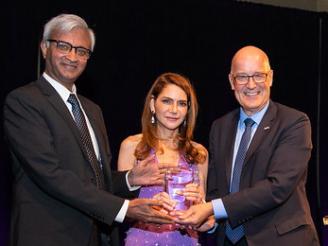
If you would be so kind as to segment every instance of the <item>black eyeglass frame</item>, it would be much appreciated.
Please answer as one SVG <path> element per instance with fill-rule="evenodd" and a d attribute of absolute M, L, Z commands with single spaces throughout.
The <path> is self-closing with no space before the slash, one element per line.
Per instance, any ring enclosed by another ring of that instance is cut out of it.
<path fill-rule="evenodd" d="M 244 85 L 249 83 L 250 78 L 252 78 L 254 82 L 259 83 L 264 83 L 266 81 L 269 74 L 269 72 L 266 73 L 262 72 L 257 72 L 252 75 L 245 74 L 241 74 L 233 75 L 233 78 L 236 83 L 240 85 Z M 244 82 L 241 81 L 237 79 L 238 77 L 242 77 L 246 78 L 247 76 L 247 80 Z M 258 81 L 255 76 L 263 76 L 263 81 Z"/>
<path fill-rule="evenodd" d="M 52 42 L 56 43 L 56 45 L 57 49 L 60 43 L 67 45 L 69 47 L 70 47 L 68 51 L 66 52 L 62 50 L 60 50 L 66 54 L 70 53 L 74 48 L 76 54 L 81 57 L 86 57 L 88 60 L 91 56 L 92 52 L 90 49 L 80 46 L 74 46 L 70 43 L 65 41 L 52 39 L 47 39 L 47 42 Z M 78 49 L 86 52 L 85 54 L 87 55 L 83 56 L 85 55 L 79 55 L 78 50 Z"/>

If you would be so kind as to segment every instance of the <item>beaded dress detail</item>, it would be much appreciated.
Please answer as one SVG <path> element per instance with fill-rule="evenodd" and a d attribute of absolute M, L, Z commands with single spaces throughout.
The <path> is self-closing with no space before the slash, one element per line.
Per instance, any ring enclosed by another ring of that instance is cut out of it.
<path fill-rule="evenodd" d="M 140 223 L 144 226 L 136 226 L 141 224 L 137 222 L 135 226 L 133 226 L 127 231 L 127 235 L 125 241 L 125 245 L 128 246 L 173 246 L 177 245 L 182 246 L 194 246 L 198 245 L 197 233 L 195 230 L 190 233 L 178 229 L 168 230 L 162 228 L 167 228 L 171 225 L 165 225 L 163 226 L 154 224 Z M 164 191 L 164 186 L 153 185 L 149 186 L 144 186 L 140 188 L 139 198 L 151 198 L 156 194 Z M 193 170 L 197 169 L 197 165 L 190 164 L 186 161 L 183 155 L 180 155 L 178 165 L 181 169 L 185 169 L 190 168 Z M 173 223 L 171 228 L 177 228 Z M 158 230 L 154 230 L 153 227 L 158 228 Z M 155 153 L 151 150 L 151 154 Z M 157 157 L 155 162 L 158 162 Z"/>

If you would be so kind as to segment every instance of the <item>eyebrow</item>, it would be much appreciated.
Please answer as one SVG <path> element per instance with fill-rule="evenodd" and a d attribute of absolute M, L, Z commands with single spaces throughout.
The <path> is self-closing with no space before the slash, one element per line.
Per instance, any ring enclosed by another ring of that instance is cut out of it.
<path fill-rule="evenodd" d="M 173 98 L 168 96 L 164 96 L 161 98 L 165 99 L 176 100 Z M 189 100 L 185 99 L 179 99 L 176 101 L 183 101 L 187 102 Z"/>

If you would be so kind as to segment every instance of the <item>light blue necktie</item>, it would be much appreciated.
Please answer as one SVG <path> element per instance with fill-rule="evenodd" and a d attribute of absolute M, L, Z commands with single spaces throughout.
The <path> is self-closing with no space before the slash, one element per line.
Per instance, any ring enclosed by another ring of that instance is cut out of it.
<path fill-rule="evenodd" d="M 248 118 L 244 120 L 246 127 L 241 139 L 237 154 L 236 156 L 232 180 L 230 186 L 230 192 L 232 193 L 237 192 L 239 191 L 240 179 L 244 161 L 249 144 L 251 137 L 251 130 L 252 126 L 255 122 L 250 118 Z M 236 244 L 244 235 L 244 229 L 243 225 L 239 225 L 239 226 L 233 229 L 231 227 L 228 221 L 227 220 L 226 227 L 226 235 L 233 244 Z"/>
<path fill-rule="evenodd" d="M 67 101 L 72 105 L 72 111 L 75 121 L 80 133 L 82 142 L 83 144 L 92 168 L 95 174 L 96 178 L 97 187 L 101 189 L 104 188 L 104 183 L 103 174 L 98 162 L 92 143 L 92 142 L 85 118 L 82 110 L 76 96 L 74 94 L 70 94 L 70 95 Z"/>

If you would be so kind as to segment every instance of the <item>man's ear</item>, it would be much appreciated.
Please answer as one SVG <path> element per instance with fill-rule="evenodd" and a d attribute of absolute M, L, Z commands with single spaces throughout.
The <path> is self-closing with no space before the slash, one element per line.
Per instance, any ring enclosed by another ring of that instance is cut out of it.
<path fill-rule="evenodd" d="M 269 78 L 268 77 L 269 81 L 269 85 L 271 88 L 273 81 L 273 70 L 271 69 L 268 74 Z"/>
<path fill-rule="evenodd" d="M 235 90 L 234 83 L 234 79 L 232 74 L 230 72 L 228 76 L 230 84 L 232 90 Z"/>
<path fill-rule="evenodd" d="M 40 46 L 43 58 L 45 59 L 46 57 L 47 52 L 48 48 L 48 43 L 45 41 L 41 41 Z"/>

